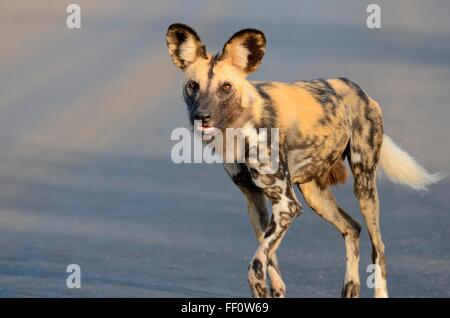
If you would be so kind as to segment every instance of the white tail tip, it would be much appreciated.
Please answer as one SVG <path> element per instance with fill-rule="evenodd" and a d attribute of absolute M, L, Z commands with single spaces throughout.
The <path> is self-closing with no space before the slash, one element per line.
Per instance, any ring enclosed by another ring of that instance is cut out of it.
<path fill-rule="evenodd" d="M 391 181 L 404 184 L 416 190 L 427 190 L 428 186 L 439 181 L 445 177 L 445 173 L 440 172 L 435 174 L 428 173 L 422 166 L 417 163 L 415 159 L 395 144 L 391 138 L 386 135 L 384 135 L 381 151 L 380 164 L 381 168 Z"/>

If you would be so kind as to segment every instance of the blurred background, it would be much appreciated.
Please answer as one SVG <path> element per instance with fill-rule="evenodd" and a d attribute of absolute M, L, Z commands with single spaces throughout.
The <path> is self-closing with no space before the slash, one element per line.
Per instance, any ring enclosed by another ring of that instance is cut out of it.
<path fill-rule="evenodd" d="M 170 133 L 174 128 L 189 125 L 181 95 L 182 73 L 170 62 L 165 43 L 165 31 L 172 22 L 182 22 L 195 28 L 210 51 L 218 51 L 234 32 L 246 27 L 259 28 L 266 34 L 268 46 L 262 67 L 251 79 L 289 81 L 343 76 L 354 80 L 382 106 L 386 133 L 432 172 L 450 170 L 450 144 L 448 124 L 450 120 L 450 3 L 446 1 L 375 1 L 381 8 L 382 29 L 368 29 L 366 7 L 371 1 L 131 1 L 76 1 L 81 7 L 81 29 L 68 29 L 66 7 L 73 1 L 0 1 L 0 297 L 76 297 L 222 297 L 249 296 L 246 280 L 247 266 L 257 247 L 248 219 L 243 198 L 219 165 L 172 164 Z M 381 179 L 379 183 L 382 216 L 382 231 L 388 259 L 390 295 L 394 297 L 450 297 L 450 183 L 445 179 L 425 193 L 414 192 Z M 339 233 L 307 208 L 305 214 L 296 221 L 278 252 L 289 297 L 339 297 L 345 269 L 344 243 Z M 351 184 L 335 189 L 338 200 L 347 211 L 361 222 Z M 367 265 L 371 262 L 368 236 L 363 229 L 361 252 L 362 295 L 369 298 L 372 293 L 365 285 Z M 81 266 L 81 289 L 67 289 L 65 266 L 73 263 Z"/>

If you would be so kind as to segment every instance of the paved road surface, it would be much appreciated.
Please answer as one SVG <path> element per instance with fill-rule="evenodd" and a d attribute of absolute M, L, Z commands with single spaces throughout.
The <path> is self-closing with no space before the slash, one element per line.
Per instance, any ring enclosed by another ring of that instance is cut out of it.
<path fill-rule="evenodd" d="M 292 2 L 288 5 L 225 3 L 205 1 L 152 3 L 144 1 L 78 1 L 82 10 L 82 30 L 70 30 L 65 27 L 65 4 L 53 1 L 0 2 L 0 222 L 0 297 L 118 296 L 153 297 L 219 297 L 247 296 L 246 267 L 256 248 L 241 195 L 226 177 L 220 166 L 173 164 L 170 159 L 170 132 L 176 127 L 187 125 L 180 94 L 181 74 L 175 69 L 166 53 L 164 34 L 169 23 L 180 21 L 196 26 L 210 50 L 218 50 L 232 33 L 243 27 L 256 27 L 265 30 L 269 45 L 263 67 L 253 78 L 284 80 L 345 76 L 355 80 L 381 104 L 387 133 L 432 171 L 450 170 L 450 142 L 448 137 L 450 64 L 450 27 L 447 16 L 449 5 L 446 1 L 429 3 L 414 1 L 391 3 L 381 0 L 383 29 L 377 31 L 365 28 L 365 3 L 358 1 L 343 6 L 337 1 L 324 1 L 319 4 Z M 422 195 L 381 180 L 382 229 L 387 250 L 390 290 L 393 297 L 450 297 L 450 270 L 450 183 L 445 180 Z M 278 253 L 290 297 L 338 297 L 344 272 L 344 243 L 338 232 L 306 208 L 306 213 L 296 221 Z M 66 266 L 72 263 L 80 264 L 82 272 L 82 289 L 66 289 Z M 361 221 L 350 185 L 336 189 L 340 203 Z M 362 233 L 361 275 L 371 260 L 367 234 Z M 371 291 L 364 286 L 362 296 L 370 296 Z"/>

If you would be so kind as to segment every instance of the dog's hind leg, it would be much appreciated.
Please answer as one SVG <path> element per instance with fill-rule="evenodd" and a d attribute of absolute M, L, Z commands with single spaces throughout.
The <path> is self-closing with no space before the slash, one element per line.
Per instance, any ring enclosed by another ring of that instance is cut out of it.
<path fill-rule="evenodd" d="M 375 277 L 374 296 L 377 298 L 383 298 L 388 297 L 387 282 L 387 269 L 385 253 L 385 247 L 382 240 L 380 229 L 380 218 L 379 203 L 376 184 L 375 175 L 369 180 L 365 180 L 360 176 L 355 176 L 355 194 L 358 198 L 360 209 L 365 221 L 369 234 L 372 246 L 372 261 L 375 266 Z"/>
<path fill-rule="evenodd" d="M 372 246 L 372 261 L 375 266 L 375 277 L 374 296 L 377 298 L 383 298 L 388 297 L 387 282 L 387 269 L 385 253 L 385 247 L 382 240 L 380 229 L 380 216 L 379 203 L 375 178 L 375 175 L 368 177 L 360 175 L 355 175 L 355 194 L 358 199 L 361 212 L 364 218 L 369 234 Z"/>
<path fill-rule="evenodd" d="M 336 227 L 344 237 L 346 250 L 346 271 L 344 283 L 342 291 L 342 297 L 350 298 L 359 297 L 360 291 L 359 268 L 359 236 L 361 228 L 358 222 L 350 216 L 337 204 L 329 187 L 322 189 L 314 179 L 313 181 L 299 185 L 301 191 L 307 204 L 321 217 Z"/>
<path fill-rule="evenodd" d="M 265 231 L 269 224 L 269 214 L 267 208 L 265 193 L 253 183 L 249 172 L 246 166 L 242 164 L 224 164 L 224 168 L 234 182 L 239 188 L 246 198 L 249 218 L 253 229 L 259 243 L 263 241 Z M 282 279 L 277 260 L 276 254 L 273 254 L 269 260 L 267 269 L 271 287 L 270 290 L 272 297 L 285 297 L 285 285 Z"/>
<path fill-rule="evenodd" d="M 381 115 L 381 110 L 376 102 L 366 97 L 366 100 L 362 100 L 359 104 L 359 111 L 353 114 L 353 122 L 359 121 L 362 129 L 353 129 L 350 143 L 349 160 L 350 166 L 354 176 L 354 192 L 359 202 L 360 209 L 365 221 L 369 234 L 372 246 L 372 260 L 375 267 L 375 276 L 374 297 L 388 297 L 387 282 L 387 268 L 385 254 L 385 247 L 382 240 L 380 230 L 380 217 L 379 202 L 376 183 L 377 167 L 380 157 L 380 153 L 383 140 L 383 129 Z"/>

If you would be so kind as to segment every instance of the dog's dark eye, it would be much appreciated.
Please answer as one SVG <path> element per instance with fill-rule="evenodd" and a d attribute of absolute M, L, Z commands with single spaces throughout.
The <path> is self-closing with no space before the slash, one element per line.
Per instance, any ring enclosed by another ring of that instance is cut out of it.
<path fill-rule="evenodd" d="M 232 88 L 232 85 L 230 83 L 226 82 L 222 85 L 222 90 L 225 92 L 230 92 Z"/>
<path fill-rule="evenodd" d="M 193 81 L 189 81 L 187 84 L 188 89 L 192 92 L 196 92 L 199 88 L 199 84 L 197 82 Z"/>

